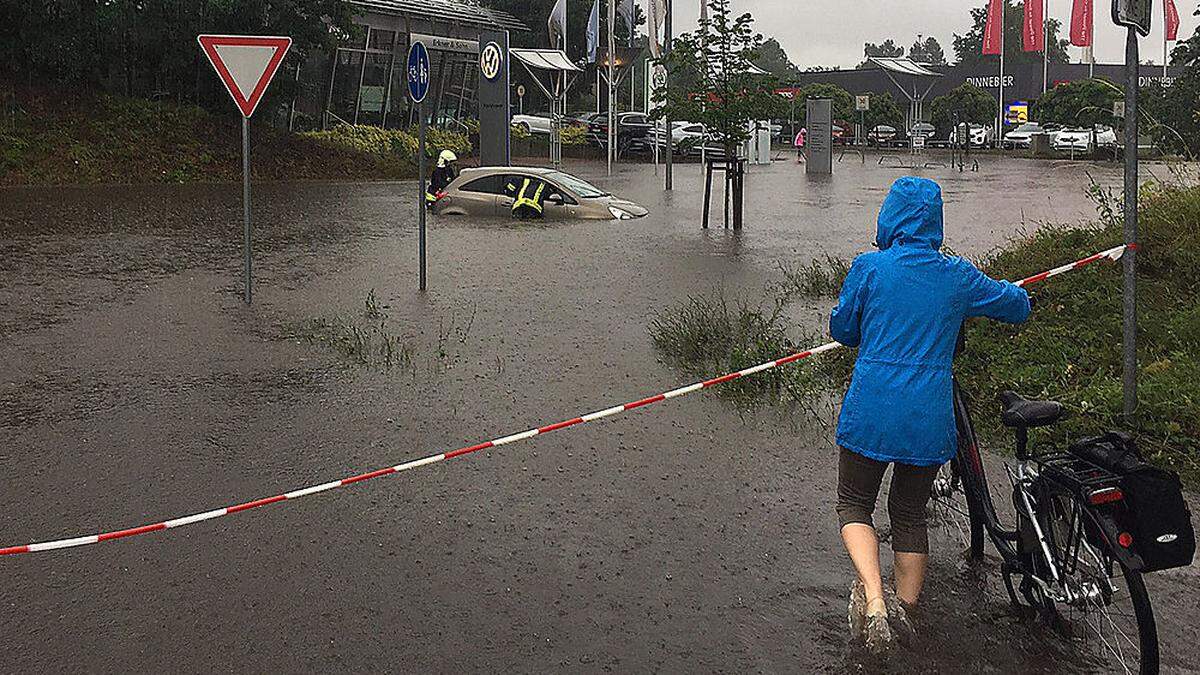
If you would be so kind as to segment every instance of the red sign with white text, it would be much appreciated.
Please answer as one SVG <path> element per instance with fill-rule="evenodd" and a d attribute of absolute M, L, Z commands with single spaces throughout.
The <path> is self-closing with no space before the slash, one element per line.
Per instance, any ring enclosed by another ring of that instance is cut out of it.
<path fill-rule="evenodd" d="M 1094 19 L 1093 6 L 1094 0 L 1074 0 L 1070 31 L 1070 40 L 1072 45 L 1082 47 L 1088 47 L 1093 45 Z"/>
<path fill-rule="evenodd" d="M 290 46 L 292 41 L 290 37 L 260 36 L 198 35 L 197 41 L 244 117 L 251 117 L 258 105 Z"/>

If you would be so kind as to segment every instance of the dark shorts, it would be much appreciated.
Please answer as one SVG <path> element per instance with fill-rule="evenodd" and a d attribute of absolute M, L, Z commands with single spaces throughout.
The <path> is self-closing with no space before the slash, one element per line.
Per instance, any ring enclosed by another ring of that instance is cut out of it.
<path fill-rule="evenodd" d="M 888 513 L 892 528 L 892 547 L 895 552 L 928 553 L 927 515 L 926 508 L 939 466 L 923 467 L 894 463 L 888 501 Z M 838 494 L 837 511 L 841 527 L 854 523 L 874 526 L 872 518 L 885 471 L 889 463 L 874 460 L 841 447 L 839 461 Z"/>

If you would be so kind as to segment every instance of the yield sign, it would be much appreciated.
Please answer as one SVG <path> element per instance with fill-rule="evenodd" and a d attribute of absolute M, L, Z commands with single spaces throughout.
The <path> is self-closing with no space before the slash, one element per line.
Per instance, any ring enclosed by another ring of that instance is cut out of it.
<path fill-rule="evenodd" d="M 199 35 L 197 39 L 202 49 L 245 118 L 252 115 L 290 46 L 292 41 L 290 37 L 214 35 Z"/>

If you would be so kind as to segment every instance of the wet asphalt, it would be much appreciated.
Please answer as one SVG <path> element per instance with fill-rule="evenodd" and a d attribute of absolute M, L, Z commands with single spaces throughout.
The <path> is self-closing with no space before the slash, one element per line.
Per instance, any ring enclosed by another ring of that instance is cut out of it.
<path fill-rule="evenodd" d="M 252 308 L 240 304 L 240 190 L 234 184 L 0 189 L 0 547 L 159 521 L 391 465 L 653 394 L 685 382 L 656 358 L 646 328 L 655 315 L 692 295 L 719 289 L 729 296 L 759 300 L 781 263 L 850 255 L 870 247 L 875 212 L 893 178 L 912 172 L 939 179 L 947 194 L 947 245 L 975 257 L 1044 222 L 1080 223 L 1093 212 L 1084 192 L 1089 173 L 1104 184 L 1119 184 L 1117 166 L 981 157 L 978 173 L 941 166 L 904 170 L 847 155 L 828 179 L 808 179 L 790 159 L 751 169 L 745 231 L 701 230 L 699 167 L 677 166 L 676 192 L 664 195 L 652 166 L 572 164 L 569 169 L 652 209 L 644 221 L 516 224 L 501 220 L 430 220 L 430 291 L 417 293 L 414 183 L 263 184 L 255 186 L 256 296 Z M 712 395 L 703 394 L 415 471 L 176 530 L 88 547 L 0 559 L 0 660 L 10 672 L 608 671 L 837 672 L 1092 672 L 1104 669 L 1008 606 L 994 560 L 976 568 L 963 565 L 938 532 L 918 645 L 873 661 L 847 641 L 844 600 L 851 576 L 832 513 L 836 456 L 831 444 L 833 413 L 740 412 Z M 295 335 L 298 322 L 361 313 L 372 290 L 389 328 L 413 350 L 411 367 L 358 366 Z M 1177 672 L 1196 664 L 1197 573 L 1186 569 L 1152 578 L 1166 669 Z M 832 300 L 813 298 L 795 308 L 797 320 L 816 330 Z"/>

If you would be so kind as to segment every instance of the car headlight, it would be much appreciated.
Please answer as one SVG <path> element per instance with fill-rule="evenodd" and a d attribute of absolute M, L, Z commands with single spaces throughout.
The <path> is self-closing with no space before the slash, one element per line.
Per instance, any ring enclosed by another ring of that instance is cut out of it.
<path fill-rule="evenodd" d="M 629 220 L 634 218 L 633 214 L 613 206 L 608 206 L 609 210 L 614 219 L 623 220 Z"/>

